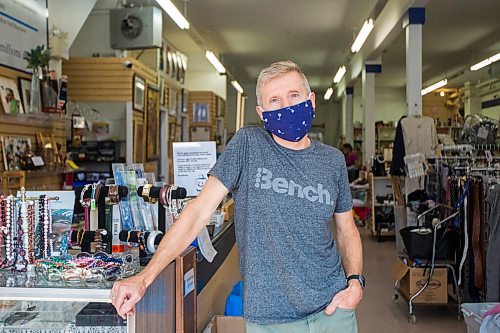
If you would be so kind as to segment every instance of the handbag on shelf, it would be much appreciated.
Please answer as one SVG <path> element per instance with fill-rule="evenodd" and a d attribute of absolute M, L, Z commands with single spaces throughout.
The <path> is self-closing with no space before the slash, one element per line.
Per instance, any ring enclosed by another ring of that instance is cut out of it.
<path fill-rule="evenodd" d="M 388 175 L 386 174 L 385 165 L 385 161 L 382 155 L 377 155 L 373 157 L 372 170 L 373 175 L 377 177 L 382 177 Z"/>

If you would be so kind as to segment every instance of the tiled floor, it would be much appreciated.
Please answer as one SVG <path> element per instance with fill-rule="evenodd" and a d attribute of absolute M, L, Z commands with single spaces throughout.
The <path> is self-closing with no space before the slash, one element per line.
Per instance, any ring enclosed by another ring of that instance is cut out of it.
<path fill-rule="evenodd" d="M 392 266 L 396 257 L 396 247 L 394 241 L 378 242 L 363 230 L 362 234 L 364 255 L 364 271 L 367 281 L 367 287 L 364 294 L 364 298 L 357 310 L 359 333 L 397 333 L 401 332 L 408 333 L 422 332 L 429 333 L 445 333 L 449 332 L 460 333 L 467 331 L 465 321 L 457 321 L 457 305 L 441 306 L 416 305 L 413 310 L 417 318 L 417 324 L 408 323 L 407 304 L 401 297 L 397 303 L 392 300 L 394 279 L 391 274 Z"/>

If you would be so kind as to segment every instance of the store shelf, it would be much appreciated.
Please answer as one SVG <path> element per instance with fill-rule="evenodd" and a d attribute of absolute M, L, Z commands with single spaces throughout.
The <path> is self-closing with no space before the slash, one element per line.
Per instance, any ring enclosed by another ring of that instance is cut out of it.
<path fill-rule="evenodd" d="M 12 287 L 0 287 L 0 300 L 48 301 L 63 302 L 90 302 L 109 303 L 111 302 L 110 297 L 111 289 L 87 289 L 65 288 L 34 288 Z"/>
<path fill-rule="evenodd" d="M 394 207 L 395 205 L 394 203 L 386 204 L 374 203 L 374 207 Z"/>

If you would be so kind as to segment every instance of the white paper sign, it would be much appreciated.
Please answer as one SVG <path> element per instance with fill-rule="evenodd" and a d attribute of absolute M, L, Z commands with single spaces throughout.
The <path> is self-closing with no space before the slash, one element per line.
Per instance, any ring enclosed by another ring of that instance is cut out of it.
<path fill-rule="evenodd" d="M 185 142 L 173 143 L 173 153 L 174 185 L 186 188 L 188 196 L 198 196 L 208 177 L 207 174 L 216 162 L 216 145 L 214 141 L 207 141 L 205 142 Z"/>
<path fill-rule="evenodd" d="M 190 269 L 184 276 L 184 297 L 185 297 L 191 292 L 194 290 L 194 284 L 195 286 L 194 279 L 194 269 Z"/>
<path fill-rule="evenodd" d="M 27 62 L 23 59 L 24 53 L 40 45 L 44 45 L 46 50 L 48 46 L 47 37 L 47 13 L 46 0 L 0 0 L 0 64 L 9 67 L 25 71 L 32 71 L 27 69 Z"/>
<path fill-rule="evenodd" d="M 206 227 L 204 227 L 201 231 L 199 235 L 197 237 L 198 246 L 200 250 L 201 253 L 208 262 L 211 263 L 217 254 L 217 252 L 213 246 L 212 242 L 209 235 L 208 231 Z"/>

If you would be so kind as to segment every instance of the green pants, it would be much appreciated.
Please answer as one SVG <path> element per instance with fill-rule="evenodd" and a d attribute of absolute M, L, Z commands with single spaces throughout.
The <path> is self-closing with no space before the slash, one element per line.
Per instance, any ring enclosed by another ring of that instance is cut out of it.
<path fill-rule="evenodd" d="M 247 322 L 247 333 L 358 333 L 355 311 L 338 308 L 332 316 L 327 316 L 324 312 L 324 310 L 309 316 L 301 320 L 283 324 L 263 325 Z"/>

